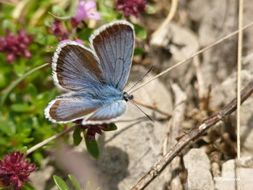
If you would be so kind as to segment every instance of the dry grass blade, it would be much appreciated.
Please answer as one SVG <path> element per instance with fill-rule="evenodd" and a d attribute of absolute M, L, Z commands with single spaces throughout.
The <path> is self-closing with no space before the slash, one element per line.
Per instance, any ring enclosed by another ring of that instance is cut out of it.
<path fill-rule="evenodd" d="M 237 107 L 237 130 L 237 159 L 240 160 L 241 156 L 241 143 L 240 139 L 241 131 L 241 127 L 240 123 L 241 117 L 240 112 L 241 114 L 241 104 L 240 106 L 241 98 L 240 92 L 241 86 L 241 74 L 242 56 L 243 38 L 242 24 L 243 24 L 243 0 L 239 0 L 239 5 L 238 24 L 238 31 L 239 29 L 238 38 L 238 48 L 237 67 Z M 238 190 L 241 189 L 240 182 L 241 181 L 236 181 L 237 187 Z M 239 173 L 238 171 L 237 173 L 237 177 L 240 178 Z"/>

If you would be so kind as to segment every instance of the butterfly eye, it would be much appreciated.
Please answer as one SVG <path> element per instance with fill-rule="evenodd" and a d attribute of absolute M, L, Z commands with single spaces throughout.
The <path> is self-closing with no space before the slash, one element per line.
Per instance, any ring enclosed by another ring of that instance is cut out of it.
<path fill-rule="evenodd" d="M 134 96 L 133 95 L 129 95 L 128 93 L 128 100 L 133 100 Z"/>

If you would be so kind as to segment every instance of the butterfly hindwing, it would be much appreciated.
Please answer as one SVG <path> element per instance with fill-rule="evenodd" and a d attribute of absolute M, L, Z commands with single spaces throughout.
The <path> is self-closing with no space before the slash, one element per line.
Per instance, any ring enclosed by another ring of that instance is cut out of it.
<path fill-rule="evenodd" d="M 119 100 L 111 103 L 112 104 L 105 105 L 102 107 L 98 109 L 85 120 L 83 120 L 83 124 L 94 124 L 109 123 L 113 121 L 113 119 L 114 119 L 122 115 L 126 110 L 126 102 L 123 100 Z"/>
<path fill-rule="evenodd" d="M 74 121 L 78 119 L 84 119 L 86 115 L 90 114 L 95 111 L 104 104 L 103 103 L 103 102 L 98 99 L 94 99 L 90 97 L 80 93 L 70 93 L 62 96 L 57 97 L 55 100 L 51 101 L 45 110 L 45 114 L 48 119 L 53 122 L 66 123 L 64 122 Z"/>
<path fill-rule="evenodd" d="M 123 90 L 127 82 L 131 66 L 134 46 L 134 31 L 133 26 L 129 23 L 125 21 L 117 21 L 110 24 L 104 26 L 94 32 L 94 35 L 91 36 L 90 41 L 91 45 L 99 59 L 100 59 L 100 63 L 105 81 L 116 88 Z"/>
<path fill-rule="evenodd" d="M 110 109 L 107 109 L 109 117 L 116 117 L 119 115 L 114 112 L 118 109 L 115 105 L 119 106 L 119 112 L 121 109 L 121 104 L 116 102 L 122 102 L 122 96 L 121 92 L 117 89 L 108 85 L 104 85 L 100 84 L 101 85 L 92 86 L 89 88 L 81 91 L 75 92 L 70 92 L 57 97 L 56 99 L 49 103 L 48 107 L 45 110 L 45 114 L 48 119 L 54 122 L 59 122 L 63 123 L 65 122 L 74 121 L 78 119 L 83 119 L 85 120 L 94 114 L 101 109 L 104 108 L 106 109 L 107 107 Z M 111 104 L 113 107 L 111 108 Z M 95 119 L 95 117 L 91 117 Z"/>

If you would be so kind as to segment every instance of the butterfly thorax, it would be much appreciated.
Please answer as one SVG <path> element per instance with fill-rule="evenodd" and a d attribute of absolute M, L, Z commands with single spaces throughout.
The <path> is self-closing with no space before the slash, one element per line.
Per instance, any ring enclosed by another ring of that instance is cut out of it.
<path fill-rule="evenodd" d="M 132 100 L 134 98 L 133 95 L 128 94 L 127 92 L 123 92 L 123 99 L 126 101 Z"/>

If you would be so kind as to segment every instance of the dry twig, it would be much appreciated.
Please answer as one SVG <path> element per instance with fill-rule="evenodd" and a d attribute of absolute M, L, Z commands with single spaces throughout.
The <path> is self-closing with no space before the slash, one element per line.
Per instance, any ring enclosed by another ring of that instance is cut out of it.
<path fill-rule="evenodd" d="M 205 120 L 199 126 L 183 136 L 180 139 L 175 146 L 152 167 L 131 189 L 132 190 L 139 190 L 143 189 L 159 175 L 164 169 L 181 151 L 184 148 L 199 137 L 210 128 L 230 114 L 236 110 L 237 106 L 237 100 L 235 97 L 232 101 L 225 106 L 221 110 Z M 241 92 L 241 103 L 243 103 L 253 92 L 253 79 Z"/>
<path fill-rule="evenodd" d="M 168 35 L 167 32 L 168 32 L 167 29 L 168 24 L 169 24 L 175 15 L 178 5 L 178 0 L 171 0 L 171 7 L 169 12 L 166 18 L 160 26 L 152 35 L 152 40 L 151 44 L 155 45 L 164 44 L 164 37 Z"/>

